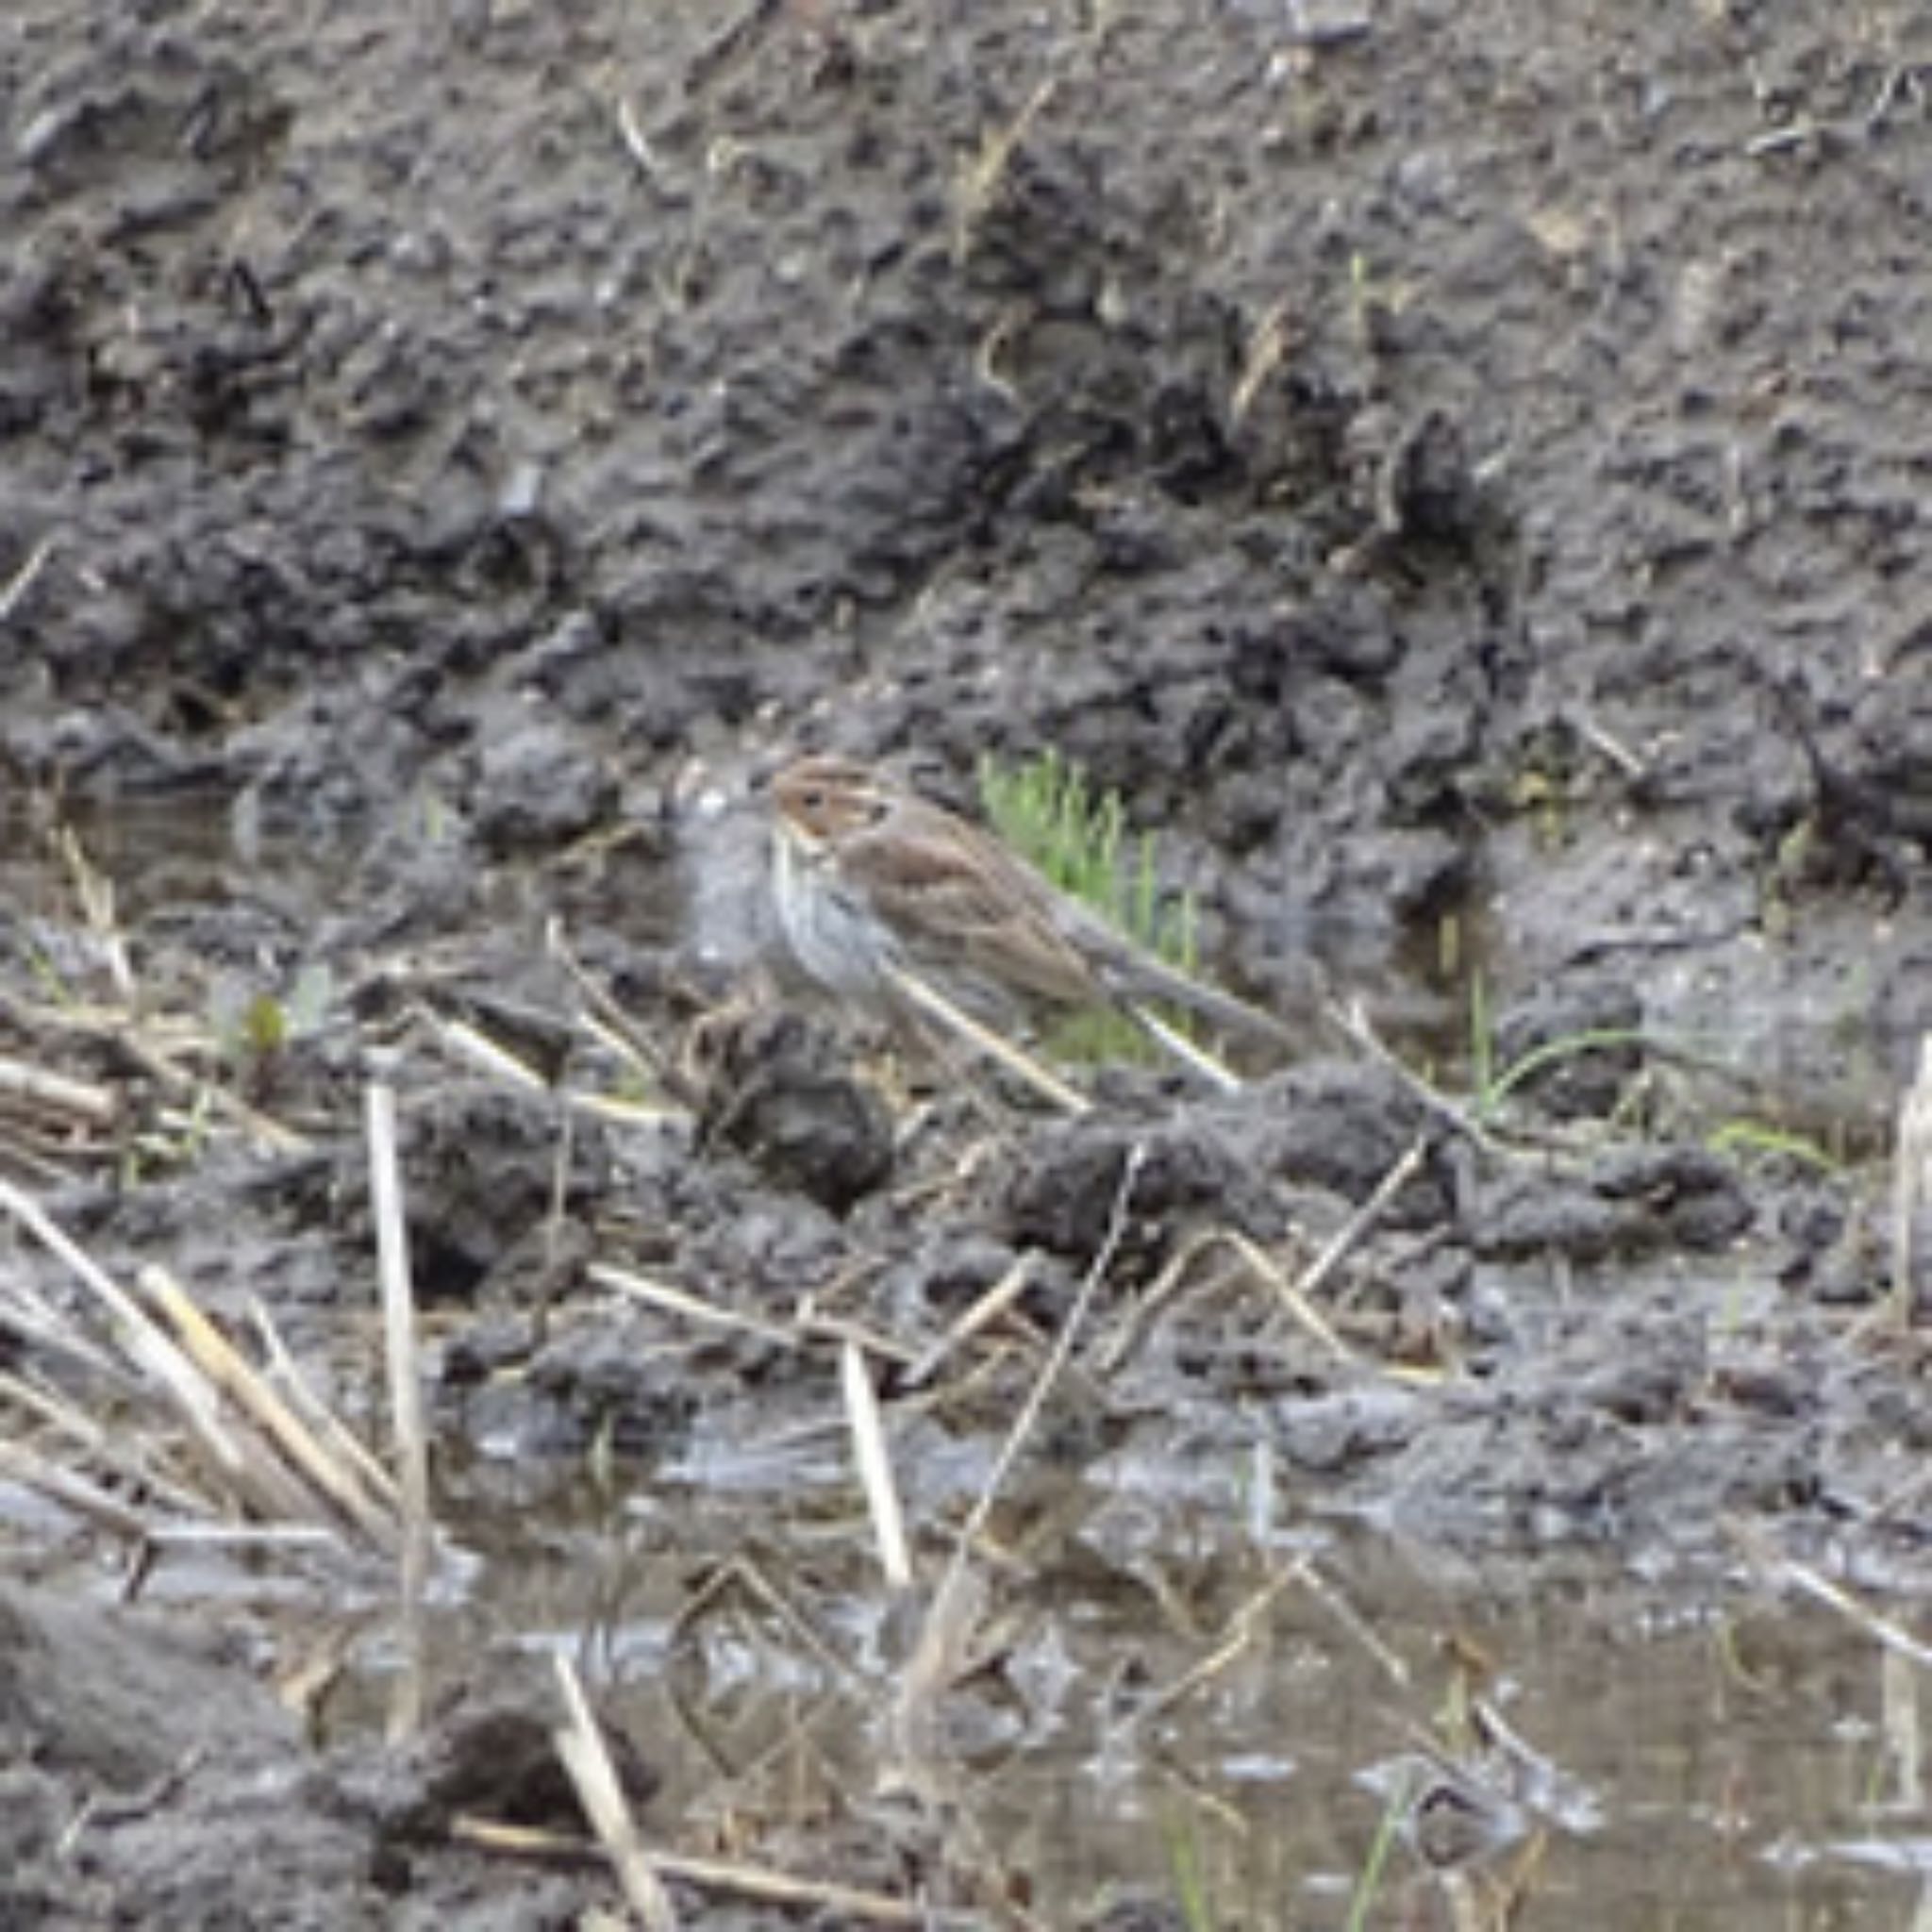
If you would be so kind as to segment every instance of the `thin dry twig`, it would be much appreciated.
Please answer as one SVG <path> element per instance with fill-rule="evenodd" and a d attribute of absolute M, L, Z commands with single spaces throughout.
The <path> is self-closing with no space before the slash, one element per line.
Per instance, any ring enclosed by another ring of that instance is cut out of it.
<path fill-rule="evenodd" d="M 114 882 L 92 861 L 75 827 L 63 823 L 56 827 L 51 835 L 55 853 L 66 872 L 88 929 L 100 946 L 118 999 L 130 1009 L 136 1005 L 136 985 L 125 936 L 119 921 Z"/>
<path fill-rule="evenodd" d="M 1784 1580 L 1845 1618 L 1884 1648 L 1924 1668 L 1932 1668 L 1932 1646 L 1891 1620 L 1870 1608 L 1844 1588 L 1814 1569 L 1779 1553 L 1756 1527 L 1736 1522 L 1727 1526 L 1753 1564 L 1771 1576 Z"/>
<path fill-rule="evenodd" d="M 712 1572 L 679 1607 L 668 1636 L 668 1647 L 675 1649 L 706 1613 L 709 1606 L 735 1591 L 741 1591 L 784 1624 L 833 1679 L 849 1679 L 853 1674 L 853 1665 L 826 1642 L 810 1622 L 770 1579 L 758 1565 L 745 1557 L 734 1557 Z"/>
<path fill-rule="evenodd" d="M 1146 1143 L 1137 1141 L 1128 1147 L 1111 1206 L 1108 1226 L 1076 1292 L 1051 1354 L 1042 1366 L 958 1537 L 953 1557 L 956 1563 L 980 1536 L 999 1492 L 1038 1421 L 1050 1392 L 1064 1371 L 1100 1286 L 1125 1234 L 1132 1194 L 1146 1159 Z"/>
<path fill-rule="evenodd" d="M 13 575 L 0 590 L 0 624 L 8 623 L 21 604 L 57 548 L 58 539 L 50 533 L 37 541 Z"/>
<path fill-rule="evenodd" d="M 1494 1139 L 1467 1108 L 1452 1100 L 1409 1068 L 1376 1034 L 1357 1003 L 1328 1002 L 1324 1010 L 1331 1023 L 1367 1057 L 1395 1078 L 1429 1114 L 1440 1120 L 1490 1155 L 1502 1151 Z"/>
<path fill-rule="evenodd" d="M 946 1911 L 840 1884 L 810 1879 L 744 1863 L 690 1857 L 660 1852 L 652 1855 L 652 1863 L 660 1877 L 781 1907 L 817 1914 L 825 1924 L 859 1922 L 892 1927 L 926 1928 L 926 1932 L 983 1932 L 989 1922 L 983 1916 Z M 452 1836 L 460 1841 L 506 1855 L 579 1859 L 586 1854 L 583 1841 L 551 1831 L 458 1816 L 452 1822 Z"/>
<path fill-rule="evenodd" d="M 1236 1608 L 1221 1640 L 1183 1674 L 1133 1710 L 1127 1719 L 1128 1728 L 1137 1729 L 1152 1722 L 1204 1685 L 1226 1671 L 1253 1643 L 1266 1613 L 1289 1585 L 1302 1579 L 1307 1566 L 1306 1559 L 1271 1577 Z"/>
<path fill-rule="evenodd" d="M 143 1519 L 152 1533 L 161 1520 L 152 1512 L 166 1508 L 189 1519 L 207 1507 L 207 1498 L 174 1478 L 137 1432 L 124 1426 L 108 1427 L 61 1392 L 11 1374 L 0 1374 L 0 1393 L 27 1415 L 55 1431 L 87 1459 L 116 1478 L 129 1496 L 139 1495 L 150 1513 Z"/>
<path fill-rule="evenodd" d="M 620 1006 L 580 963 L 569 944 L 560 920 L 553 919 L 546 924 L 544 935 L 545 953 L 558 965 L 582 1003 L 584 1023 L 603 1043 L 650 1086 L 680 1100 L 686 1099 L 672 1058 L 641 1033 Z"/>
<path fill-rule="evenodd" d="M 1359 1359 L 1330 1325 L 1312 1299 L 1313 1290 L 1323 1284 L 1331 1269 L 1323 1265 L 1329 1252 L 1344 1252 L 1340 1243 L 1357 1221 L 1365 1223 L 1361 1209 L 1299 1279 L 1291 1281 L 1259 1245 L 1237 1230 L 1226 1230 L 1227 1244 L 1274 1294 L 1292 1320 L 1340 1360 L 1354 1363 Z"/>
<path fill-rule="evenodd" d="M 620 92 L 616 96 L 615 112 L 618 128 L 623 144 L 645 180 L 655 186 L 658 182 L 659 171 L 657 158 L 638 120 L 634 104 L 627 93 Z"/>
<path fill-rule="evenodd" d="M 324 1402 L 293 1357 L 265 1307 L 257 1300 L 251 1300 L 248 1312 L 259 1338 L 268 1373 L 279 1386 L 283 1398 L 332 1459 L 356 1471 L 364 1492 L 377 1501 L 386 1517 L 400 1520 L 399 1491 L 393 1475 Z M 392 1527 L 381 1547 L 390 1548 L 394 1540 Z"/>
<path fill-rule="evenodd" d="M 410 1016 L 453 1058 L 515 1091 L 555 1102 L 560 1107 L 626 1126 L 646 1125 L 684 1117 L 684 1110 L 624 1100 L 606 1094 L 558 1086 L 528 1061 L 470 1020 L 445 1014 L 421 1000 L 410 1008 Z M 641 1065 L 634 1033 L 617 1031 L 597 1016 L 587 1013 L 578 1016 L 585 1030 L 625 1065 Z"/>
<path fill-rule="evenodd" d="M 1369 1197 L 1298 1278 L 1291 1279 L 1258 1244 L 1235 1227 L 1219 1226 L 1202 1230 L 1176 1252 L 1159 1276 L 1096 1357 L 1096 1374 L 1111 1375 L 1139 1349 L 1158 1316 L 1182 1292 L 1189 1272 L 1207 1254 L 1223 1247 L 1274 1293 L 1286 1312 L 1326 1351 L 1344 1363 L 1358 1364 L 1362 1358 L 1339 1335 L 1317 1306 L 1313 1298 L 1382 1214 L 1425 1157 L 1427 1142 L 1420 1140 L 1397 1161 Z"/>
<path fill-rule="evenodd" d="M 984 1588 L 970 1561 L 1000 1491 L 1072 1357 L 1097 1291 L 1125 1234 L 1133 1191 L 1146 1159 L 1146 1144 L 1137 1141 L 1127 1149 L 1106 1229 L 1048 1357 L 1041 1365 L 974 1504 L 958 1532 L 948 1563 L 927 1609 L 910 1662 L 902 1676 L 890 1719 L 892 1752 L 900 1775 L 916 1789 L 924 1787 L 926 1769 L 936 1757 L 937 1701 L 954 1680 L 979 1616 Z"/>
<path fill-rule="evenodd" d="M 1040 82 L 1011 121 L 987 137 L 973 163 L 962 171 L 957 193 L 953 251 L 955 261 L 963 262 L 971 252 L 975 230 L 995 201 L 1022 143 L 1058 89 L 1061 76 L 1052 73 Z"/>
<path fill-rule="evenodd" d="M 1008 1311 L 1017 1303 L 1031 1282 L 1038 1257 L 1034 1251 L 1023 1250 L 997 1281 L 968 1306 L 935 1341 L 914 1358 L 902 1376 L 901 1387 L 909 1392 L 928 1382 L 950 1355 Z"/>
<path fill-rule="evenodd" d="M 1227 418 L 1234 428 L 1241 428 L 1265 383 L 1285 359 L 1290 342 L 1290 305 L 1285 298 L 1270 305 L 1251 330 L 1241 371 L 1230 396 Z"/>
<path fill-rule="evenodd" d="M 16 1336 L 54 1354 L 67 1357 L 126 1395 L 139 1392 L 141 1380 L 77 1329 L 23 1277 L 0 1280 L 0 1307 Z"/>
<path fill-rule="evenodd" d="M 1272 1281 L 1279 1281 L 1279 1289 L 1295 1318 L 1345 1356 L 1348 1352 L 1314 1312 L 1311 1297 L 1319 1291 L 1385 1214 L 1394 1198 L 1422 1167 L 1430 1149 L 1426 1136 L 1418 1138 L 1390 1168 L 1373 1191 L 1325 1245 L 1291 1287 L 1274 1274 L 1272 1265 L 1255 1245 L 1237 1234 L 1233 1241 Z"/>
<path fill-rule="evenodd" d="M 1642 780 L 1648 774 L 1649 768 L 1642 758 L 1588 712 L 1572 713 L 1571 721 L 1579 735 L 1624 776 L 1632 780 Z"/>
<path fill-rule="evenodd" d="M 936 1798 L 934 1769 L 941 1757 L 940 1707 L 946 1691 L 965 1674 L 974 1635 L 984 1616 L 990 1594 L 984 1575 L 971 1562 L 959 1560 L 957 1548 L 921 1623 L 917 1640 L 901 1673 L 890 1714 L 890 1753 L 891 1772 L 884 1781 Z"/>
<path fill-rule="evenodd" d="M 237 1508 L 279 1528 L 279 1540 L 338 1539 L 346 1525 L 381 1549 L 392 1546 L 396 1536 L 384 1495 L 288 1408 L 166 1272 L 151 1265 L 141 1274 L 141 1299 L 121 1290 L 33 1202 L 11 1186 L 0 1182 L 0 1205 L 64 1261 L 107 1310 L 116 1343 L 133 1374 L 89 1343 L 63 1340 L 58 1345 L 141 1403 L 158 1404 L 182 1425 L 198 1466 L 199 1489 L 167 1484 L 151 1467 L 131 1463 L 121 1446 L 126 1431 L 108 1432 L 72 1405 L 11 1378 L 4 1392 L 58 1427 L 91 1457 L 118 1472 L 185 1516 L 214 1507 Z M 180 1541 L 180 1531 L 150 1521 L 143 1525 L 147 1541 Z"/>
<path fill-rule="evenodd" d="M 1375 1631 L 1359 1611 L 1324 1579 L 1312 1561 L 1305 1561 L 1300 1567 L 1298 1579 L 1313 1599 L 1324 1607 L 1347 1633 L 1354 1638 L 1399 1689 L 1407 1690 L 1412 1680 L 1412 1673 L 1404 1658 Z"/>
<path fill-rule="evenodd" d="M 307 1137 L 266 1115 L 230 1091 L 180 1066 L 166 1049 L 151 1042 L 131 1027 L 120 1025 L 103 1030 L 118 1049 L 166 1090 L 181 1096 L 192 1107 L 204 1103 L 253 1136 L 258 1143 L 282 1153 L 305 1153 L 311 1144 Z"/>
<path fill-rule="evenodd" d="M 904 968 L 889 966 L 886 973 L 890 985 L 910 1007 L 943 1029 L 1006 1069 L 1053 1105 L 1076 1116 L 1091 1110 L 1087 1099 L 1014 1043 L 976 1021 L 923 978 Z"/>
<path fill-rule="evenodd" d="M 44 1008 L 19 1000 L 0 989 L 0 1010 L 10 1024 L 38 1037 L 82 1041 L 108 1050 L 150 1077 L 165 1093 L 182 1103 L 192 1120 L 209 1108 L 253 1136 L 259 1143 L 282 1152 L 302 1153 L 309 1144 L 304 1136 L 259 1112 L 232 1092 L 179 1064 L 175 1056 L 181 1051 L 207 1048 L 206 1027 L 135 1016 L 124 1008 Z M 92 1112 L 98 1110 L 98 1096 L 112 1090 L 80 1087 L 69 1097 Z M 122 1102 L 112 1102 L 118 1118 Z"/>
<path fill-rule="evenodd" d="M 70 1469 L 48 1460 L 24 1445 L 0 1439 L 0 1474 L 36 1492 L 109 1535 L 136 1543 L 147 1541 L 153 1526 L 148 1517 L 128 1506 L 123 1499 Z"/>
<path fill-rule="evenodd" d="M 495 1081 L 526 1093 L 548 1097 L 555 1091 L 550 1082 L 525 1059 L 468 1020 L 444 1014 L 420 1000 L 411 1004 L 410 1016 L 421 1022 L 451 1056 Z"/>
<path fill-rule="evenodd" d="M 594 1262 L 588 1264 L 585 1275 L 592 1282 L 625 1297 L 677 1318 L 738 1333 L 790 1350 L 799 1347 L 800 1335 L 792 1329 L 706 1301 L 685 1289 L 646 1277 L 611 1263 Z"/>
<path fill-rule="evenodd" d="M 1161 1316 L 1188 1291 L 1191 1275 L 1197 1261 L 1216 1248 L 1224 1245 L 1225 1229 L 1218 1226 L 1197 1229 L 1171 1254 L 1158 1276 L 1126 1309 L 1092 1355 L 1093 1372 L 1104 1380 L 1116 1374 L 1138 1353 Z M 1207 1285 L 1209 1291 L 1222 1284 L 1218 1281 Z"/>
<path fill-rule="evenodd" d="M 796 1316 L 794 1341 L 813 1340 L 839 1344 L 853 1343 L 874 1357 L 903 1366 L 914 1360 L 913 1352 L 881 1330 L 856 1318 L 824 1310 L 808 1296 Z"/>
<path fill-rule="evenodd" d="M 1171 1058 L 1220 1093 L 1240 1092 L 1245 1083 L 1218 1058 L 1141 1004 L 1129 1001 L 1125 1009 L 1130 1019 Z"/>

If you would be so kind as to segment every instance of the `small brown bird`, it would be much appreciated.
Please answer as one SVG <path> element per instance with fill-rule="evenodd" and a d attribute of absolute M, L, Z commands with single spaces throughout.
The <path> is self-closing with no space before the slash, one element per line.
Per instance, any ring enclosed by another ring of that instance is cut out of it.
<path fill-rule="evenodd" d="M 1159 1038 L 1170 1033 L 1140 1009 L 1147 1002 L 1186 1009 L 1232 1033 L 1281 1044 L 1288 1030 L 1267 1015 L 1163 963 L 1064 894 L 986 831 L 849 758 L 814 755 L 787 767 L 772 781 L 773 887 L 779 924 L 802 972 L 827 991 L 851 1001 L 892 1006 L 895 981 L 909 974 L 979 1017 L 996 1021 L 1108 1008 L 1125 1012 Z"/>

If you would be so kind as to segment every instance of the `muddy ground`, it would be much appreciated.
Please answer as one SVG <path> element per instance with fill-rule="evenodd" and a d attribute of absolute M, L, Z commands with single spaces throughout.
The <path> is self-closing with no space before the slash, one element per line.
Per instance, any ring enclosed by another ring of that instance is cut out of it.
<path fill-rule="evenodd" d="M 117 1276 L 160 1261 L 239 1333 L 257 1296 L 348 1410 L 381 1428 L 361 1108 L 373 1067 L 396 1086 L 444 1494 L 487 1548 L 541 1484 L 615 1457 L 633 1493 L 839 1421 L 836 1341 L 865 1336 L 935 1573 L 1056 1333 L 1084 1324 L 1013 1481 L 1049 1519 L 1054 1483 L 1264 1468 L 1280 1520 L 1363 1523 L 1523 1587 L 1585 1550 L 1663 1589 L 1746 1590 L 1746 1541 L 1904 1592 L 1924 1582 L 1924 1353 L 1897 1302 L 1889 1213 L 1892 1120 L 1932 1016 L 1932 593 L 1926 578 L 1932 163 L 1924 7 L 1243 4 L 650 6 L 15 0 L 0 23 L 0 633 L 8 899 L 0 909 L 0 1050 L 107 1090 L 121 1111 L 51 1132 L 42 1098 L 9 1112 L 8 1174 Z M 609 1890 L 596 1865 L 515 1865 L 453 1840 L 451 1813 L 516 1807 L 448 1765 L 495 1756 L 505 1731 L 445 1713 L 411 1757 L 346 1724 L 312 1750 L 258 1681 L 289 1662 L 288 1602 L 211 1615 L 192 1588 L 134 1619 L 95 1604 L 122 1555 L 23 1491 L 3 1520 L 10 1567 L 41 1584 L 4 1606 L 5 1924 L 562 1924 Z M 966 805 L 979 757 L 1058 750 L 1123 796 L 1230 985 L 1306 1019 L 1315 984 L 1357 1002 L 1417 1082 L 1310 1020 L 1305 1052 L 1214 1096 L 1145 1066 L 1087 1071 L 1095 1110 L 1071 1123 L 878 1066 L 824 1012 L 736 1005 L 769 950 L 757 866 L 760 782 L 802 746 L 885 758 Z M 771 1854 L 817 1875 L 1017 1919 L 1030 1895 L 1011 1847 L 960 1844 L 901 1796 L 889 1820 L 854 1799 L 768 1828 L 649 1812 L 658 1842 Z M 1145 1568 L 1149 1530 L 1034 1541 L 994 1592 Z M 584 993 L 543 939 L 550 923 L 668 1065 L 643 1089 L 582 1025 Z M 915 1387 L 906 1369 L 975 1296 L 1023 1268 L 1017 1309 Z M 613 1293 L 599 1265 L 672 1284 L 757 1325 L 719 1330 Z M 126 974 L 53 841 L 64 826 L 115 887 Z M 690 1923 L 737 1927 L 806 1917 L 680 1887 Z M 524 1054 L 547 1087 L 459 1055 L 458 1021 Z M 14 1368 L 89 1388 L 0 1314 Z M 66 1274 L 20 1232 L 6 1266 L 59 1297 Z M 1283 1294 L 1352 1225 L 1312 1294 L 1331 1341 Z M 1045 1923 L 1163 1924 L 1094 1897 Z M 565 1095 L 623 1090 L 633 1119 L 573 1113 Z M 852 1513 L 835 1559 L 864 1574 L 869 1535 Z M 302 1617 L 371 1589 L 308 1581 Z M 508 1730 L 548 1726 L 542 1685 Z"/>

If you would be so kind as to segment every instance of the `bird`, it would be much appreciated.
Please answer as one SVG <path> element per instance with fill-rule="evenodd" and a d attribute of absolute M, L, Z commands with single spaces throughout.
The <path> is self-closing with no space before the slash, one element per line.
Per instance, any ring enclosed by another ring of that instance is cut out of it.
<path fill-rule="evenodd" d="M 1273 1017 L 1165 963 L 1065 894 L 989 831 L 861 762 L 840 756 L 814 753 L 787 765 L 770 781 L 771 882 L 778 927 L 801 973 L 834 997 L 859 1006 L 903 1007 L 907 988 L 928 988 L 979 1018 L 1000 1025 L 1100 1008 L 1124 1012 L 1185 1060 L 1207 1059 L 1147 1009 L 1154 1003 L 1183 1009 L 1225 1033 L 1279 1045 L 1290 1043 L 1289 1030 Z"/>

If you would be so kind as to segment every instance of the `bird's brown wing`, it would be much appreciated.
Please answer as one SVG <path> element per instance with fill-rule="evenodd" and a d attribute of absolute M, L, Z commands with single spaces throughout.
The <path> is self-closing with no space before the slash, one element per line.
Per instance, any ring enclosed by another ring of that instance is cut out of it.
<path fill-rule="evenodd" d="M 1058 1007 L 1077 1008 L 1106 1001 L 1107 995 L 1060 928 L 1056 896 L 1046 882 L 974 826 L 935 810 L 899 816 L 891 827 L 846 841 L 841 852 L 841 869 L 868 894 L 903 939 L 910 965 L 938 974 L 942 987 L 962 982 Z"/>

